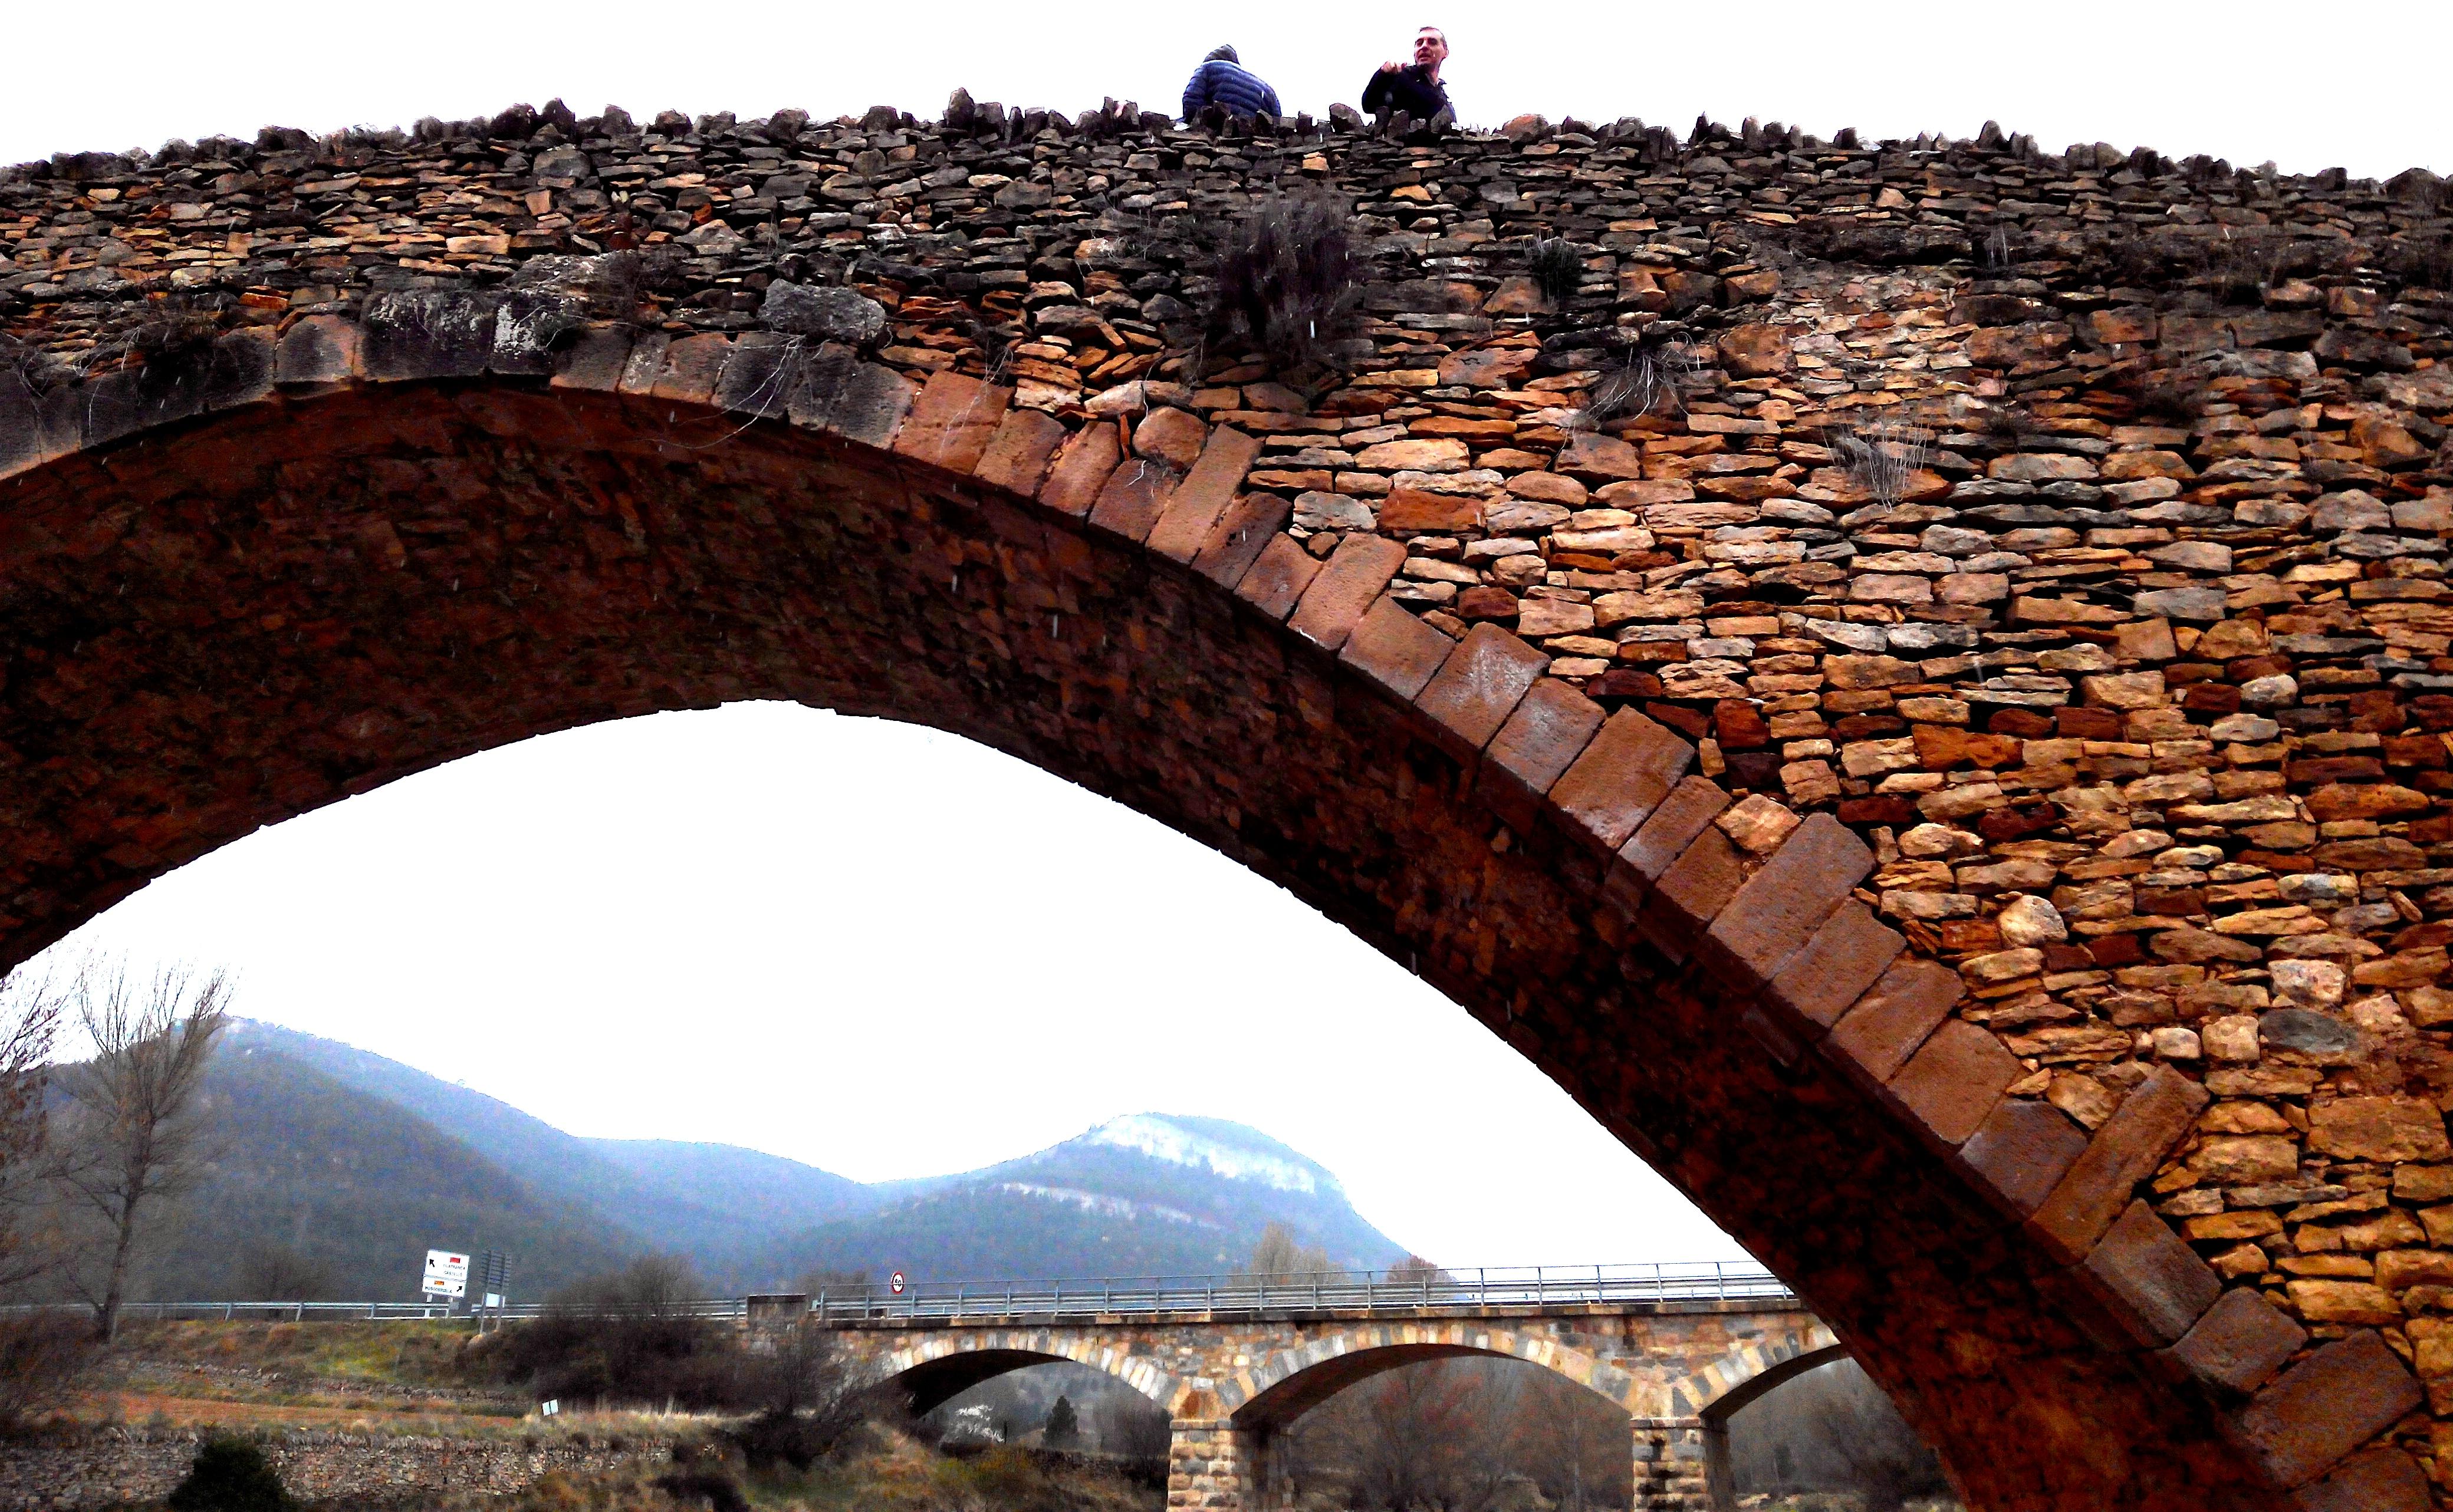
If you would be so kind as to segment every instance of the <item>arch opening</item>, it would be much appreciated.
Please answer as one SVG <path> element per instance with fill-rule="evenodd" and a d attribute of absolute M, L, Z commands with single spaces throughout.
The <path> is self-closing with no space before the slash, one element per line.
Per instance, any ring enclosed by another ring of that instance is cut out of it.
<path fill-rule="evenodd" d="M 1835 1345 L 1796 1357 L 1743 1383 L 1705 1409 L 1704 1422 L 1707 1490 L 1714 1512 L 1733 1512 L 1750 1499 L 1837 1491 L 1858 1494 L 1871 1512 L 1893 1512 L 1908 1499 L 1956 1493 L 1939 1459 L 1842 1347 Z"/>
<path fill-rule="evenodd" d="M 1358 1357 L 1359 1370 L 1341 1372 L 1324 1366 L 1307 1373 L 1321 1393 L 1296 1415 L 1271 1418 L 1267 1428 L 1252 1430 L 1265 1506 L 1547 1505 L 1564 1512 L 1606 1512 L 1649 1502 L 1636 1499 L 1636 1438 L 1623 1404 L 1543 1363 L 1495 1351 L 1459 1348 L 1425 1352 L 1396 1347 Z"/>
<path fill-rule="evenodd" d="M 1047 1364 L 1073 1364 L 1097 1369 L 1097 1363 L 1066 1354 L 1009 1348 L 954 1350 L 919 1362 L 884 1379 L 883 1387 L 907 1399 L 911 1415 L 922 1418 L 987 1382 L 1018 1372 Z M 1139 1386 L 1124 1377 L 1102 1371 L 1111 1379 L 1146 1396 Z"/>
<path fill-rule="evenodd" d="M 1491 1360 L 1534 1364 L 1508 1351 L 1467 1344 L 1425 1342 L 1373 1346 L 1332 1354 L 1321 1362 L 1293 1370 L 1236 1406 L 1229 1417 L 1238 1429 L 1266 1434 L 1283 1432 L 1303 1417 L 1347 1390 L 1400 1368 L 1446 1360 Z M 1594 1393 L 1616 1407 L 1618 1401 L 1596 1388 Z M 1590 1382 L 1574 1382 L 1587 1387 Z"/>
<path fill-rule="evenodd" d="M 1051 1450 L 1090 1453 L 1148 1469 L 1166 1462 L 1173 1431 L 1169 1409 L 1111 1372 L 1072 1360 L 1037 1361 L 992 1377 L 937 1404 L 932 1422 L 938 1432 L 951 1432 L 960 1415 L 975 1410 L 997 1427 L 1007 1442 Z"/>

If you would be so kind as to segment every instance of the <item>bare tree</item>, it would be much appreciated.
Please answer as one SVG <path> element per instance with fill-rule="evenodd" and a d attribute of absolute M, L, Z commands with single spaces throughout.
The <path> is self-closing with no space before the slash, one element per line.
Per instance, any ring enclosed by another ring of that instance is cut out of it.
<path fill-rule="evenodd" d="M 1630 1435 L 1625 1413 L 1589 1389 L 1545 1371 L 1524 1374 L 1518 1408 L 1511 1428 L 1511 1459 L 1541 1484 L 1561 1512 L 1593 1512 L 1597 1508 L 1625 1506 L 1630 1490 Z"/>
<path fill-rule="evenodd" d="M 1169 1454 L 1173 1430 L 1166 1410 L 1129 1391 L 1114 1393 L 1093 1404 L 1091 1411 L 1092 1437 L 1100 1452 L 1122 1459 L 1164 1462 Z"/>
<path fill-rule="evenodd" d="M 833 1333 L 805 1320 L 768 1337 L 743 1354 L 738 1400 L 757 1409 L 756 1416 L 731 1432 L 753 1469 L 781 1462 L 802 1471 L 846 1445 L 879 1412 L 884 1399 L 873 1383 L 863 1380 L 842 1354 Z"/>
<path fill-rule="evenodd" d="M 1942 1492 L 1947 1487 L 1934 1454 L 1916 1435 L 1890 1402 L 1852 1360 L 1830 1366 L 1831 1386 L 1807 1400 L 1804 1414 L 1812 1430 L 1846 1465 L 1849 1479 L 1864 1497 L 1865 1512 L 1898 1512 L 1909 1497 Z"/>
<path fill-rule="evenodd" d="M 1894 1512 L 1907 1499 L 1946 1494 L 1947 1482 L 1936 1459 L 1876 1384 L 1852 1361 L 1842 1361 L 1808 1371 L 1739 1410 L 1728 1422 L 1737 1491 L 1742 1495 L 1853 1492 L 1861 1497 L 1866 1512 Z"/>
<path fill-rule="evenodd" d="M 1340 1504 L 1374 1512 L 1481 1512 L 1518 1503 L 1530 1488 L 1543 1493 L 1539 1503 L 1572 1512 L 1625 1505 L 1631 1489 L 1628 1432 L 1623 1411 L 1586 1388 L 1525 1363 L 1497 1359 L 1446 1360 L 1404 1364 L 1353 1385 L 1296 1421 L 1284 1441 L 1281 1463 L 1304 1498 L 1326 1494 Z"/>
<path fill-rule="evenodd" d="M 90 965 L 79 973 L 70 990 L 78 1025 L 93 1044 L 93 1059 L 61 1072 L 60 1082 L 69 1101 L 64 1156 L 55 1164 L 62 1187 L 73 1205 L 100 1224 L 102 1260 L 78 1278 L 78 1288 L 93 1307 L 98 1337 L 114 1339 L 131 1265 L 160 1201 L 190 1185 L 208 1158 L 194 1113 L 196 1098 L 214 1042 L 225 1025 L 229 985 L 219 971 L 198 981 L 186 967 L 163 967 L 143 983 L 131 983 L 124 965 L 104 969 Z"/>
<path fill-rule="evenodd" d="M 1289 1464 L 1306 1491 L 1324 1481 L 1340 1487 L 1349 1506 L 1399 1512 L 1434 1508 L 1448 1512 L 1486 1512 L 1510 1470 L 1505 1441 L 1514 1405 L 1513 1382 L 1464 1362 L 1434 1361 L 1394 1368 L 1343 1392 L 1300 1420 L 1288 1439 Z"/>
<path fill-rule="evenodd" d="M 269 1243 L 252 1246 L 242 1259 L 238 1272 L 236 1288 L 239 1300 L 305 1301 L 331 1301 L 334 1289 L 330 1267 L 320 1259 L 291 1245 Z"/>
<path fill-rule="evenodd" d="M 41 1211 L 49 1174 L 45 1168 L 49 1061 L 67 994 L 52 978 L 18 969 L 0 982 L 0 1294 L 41 1276 L 56 1263 L 61 1250 L 52 1232 L 34 1229 L 30 1220 Z M 58 1406 L 94 1352 L 86 1330 L 56 1315 L 33 1312 L 0 1318 L 0 1433 L 12 1432 L 44 1411 Z"/>
<path fill-rule="evenodd" d="M 1324 1247 L 1302 1245 L 1286 1224 L 1271 1221 L 1255 1243 L 1250 1261 L 1234 1274 L 1264 1283 L 1279 1283 L 1331 1270 L 1333 1265 Z"/>
<path fill-rule="evenodd" d="M 55 1257 L 55 1247 L 30 1243 L 25 1221 L 38 1204 L 43 1185 L 47 1120 L 46 1094 L 50 1055 L 66 995 L 48 976 L 30 975 L 21 968 L 0 983 L 0 1291 L 19 1284 L 45 1271 Z"/>

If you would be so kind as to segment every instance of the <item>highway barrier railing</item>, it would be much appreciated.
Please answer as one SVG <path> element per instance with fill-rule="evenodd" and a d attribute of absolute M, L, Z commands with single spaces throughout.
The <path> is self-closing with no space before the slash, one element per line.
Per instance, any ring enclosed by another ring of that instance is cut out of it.
<path fill-rule="evenodd" d="M 454 1318 L 519 1319 L 583 1310 L 605 1316 L 627 1310 L 734 1321 L 753 1314 L 787 1319 L 804 1305 L 810 1320 L 828 1324 L 895 1322 L 922 1324 L 985 1318 L 1258 1314 L 1302 1310 L 1365 1314 L 1585 1306 L 1648 1306 L 1744 1303 L 1768 1307 L 1803 1305 L 1783 1281 L 1758 1266 L 1741 1263 L 1705 1262 L 1615 1265 L 1344 1270 L 1267 1276 L 1227 1274 L 1005 1282 L 920 1282 L 824 1286 L 815 1293 L 699 1300 L 638 1309 L 580 1308 L 532 1302 L 485 1308 L 437 1302 L 208 1302 L 128 1303 L 123 1320 L 392 1321 Z M 40 1310 L 19 1305 L 0 1313 Z"/>

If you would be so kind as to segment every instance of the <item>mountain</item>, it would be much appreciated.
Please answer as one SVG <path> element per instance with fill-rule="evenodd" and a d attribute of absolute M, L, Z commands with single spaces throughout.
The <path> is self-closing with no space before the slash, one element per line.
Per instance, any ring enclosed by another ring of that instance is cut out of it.
<path fill-rule="evenodd" d="M 713 1212 L 728 1229 L 737 1229 L 753 1242 L 763 1242 L 778 1231 L 829 1217 L 868 1211 L 890 1200 L 875 1188 L 801 1163 L 739 1146 L 694 1143 L 595 1139 L 583 1142 L 594 1154 L 628 1172 L 640 1185 L 677 1211 L 687 1208 Z"/>
<path fill-rule="evenodd" d="M 1357 1215 L 1329 1171 L 1260 1131 L 1224 1121 L 1151 1113 L 1117 1119 L 1040 1152 L 963 1174 L 865 1184 L 796 1161 L 725 1144 L 574 1137 L 500 1101 L 340 1043 L 243 1019 L 227 1029 L 209 1071 L 202 1104 L 214 1164 L 195 1191 L 164 1215 L 166 1236 L 143 1290 L 160 1298 L 225 1297 L 246 1290 L 267 1250 L 294 1250 L 349 1298 L 409 1298 L 426 1247 L 501 1248 L 514 1256 L 513 1294 L 527 1299 L 648 1252 L 685 1254 L 717 1291 L 780 1288 L 816 1270 L 950 1280 L 1197 1274 L 1231 1269 L 1273 1221 L 1342 1263 L 1385 1265 L 1404 1252 Z"/>
<path fill-rule="evenodd" d="M 225 1035 L 227 1049 L 267 1049 L 314 1068 L 336 1081 L 425 1119 L 480 1152 L 551 1199 L 589 1211 L 623 1236 L 628 1247 L 689 1254 L 704 1267 L 724 1265 L 734 1255 L 770 1241 L 772 1234 L 868 1210 L 883 1201 L 858 1183 L 802 1164 L 737 1147 L 653 1141 L 607 1141 L 574 1137 L 496 1099 L 344 1044 L 253 1021 L 236 1021 Z"/>
<path fill-rule="evenodd" d="M 746 1263 L 768 1285 L 814 1271 L 883 1276 L 899 1269 L 914 1280 L 974 1281 L 1205 1274 L 1226 1271 L 1246 1259 L 1269 1222 L 1285 1223 L 1302 1244 L 1321 1246 L 1340 1265 L 1384 1266 L 1406 1253 L 1354 1212 L 1333 1174 L 1258 1130 L 1226 1121 L 1150 1113 L 1116 1119 L 1048 1149 L 939 1183 L 879 1212 L 828 1224 L 787 1239 Z"/>
<path fill-rule="evenodd" d="M 426 1248 L 500 1248 L 522 1258 L 517 1283 L 529 1296 L 619 1264 L 634 1246 L 610 1232 L 595 1212 L 533 1187 L 425 1118 L 381 1102 L 302 1063 L 236 1039 L 216 1051 L 199 1095 L 211 1160 L 199 1185 L 162 1215 L 161 1241 L 145 1268 L 141 1295 L 174 1300 L 225 1298 L 254 1290 L 266 1248 L 279 1245 L 296 1253 L 324 1277 L 326 1296 L 413 1301 Z"/>

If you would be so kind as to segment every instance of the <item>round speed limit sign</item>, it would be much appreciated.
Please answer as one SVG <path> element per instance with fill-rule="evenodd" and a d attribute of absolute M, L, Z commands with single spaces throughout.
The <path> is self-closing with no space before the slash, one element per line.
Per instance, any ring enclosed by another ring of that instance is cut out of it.
<path fill-rule="evenodd" d="M 907 1283 L 905 1274 L 899 1270 L 892 1273 L 889 1283 L 891 1292 L 898 1296 L 905 1293 Z"/>

